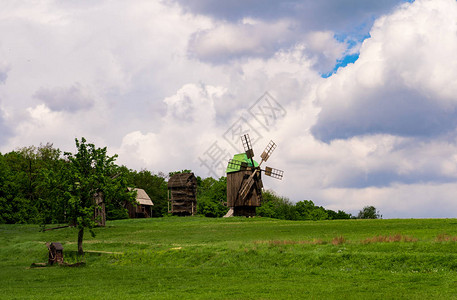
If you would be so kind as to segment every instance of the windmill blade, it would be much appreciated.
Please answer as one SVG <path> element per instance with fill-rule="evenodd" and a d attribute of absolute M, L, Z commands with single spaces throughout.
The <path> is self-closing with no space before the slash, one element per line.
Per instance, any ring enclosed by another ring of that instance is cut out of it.
<path fill-rule="evenodd" d="M 257 176 L 255 176 L 255 186 L 257 198 L 257 201 L 260 205 L 263 201 L 262 193 L 263 183 L 261 177 L 261 172 L 258 172 Z"/>
<path fill-rule="evenodd" d="M 244 202 L 246 199 L 251 189 L 255 182 L 253 178 L 251 177 L 249 177 L 243 184 L 239 192 L 239 198 Z"/>
<path fill-rule="evenodd" d="M 244 182 L 239 191 L 239 196 L 242 200 L 243 201 L 247 198 L 248 194 L 255 182 L 254 178 L 255 178 L 257 172 L 257 168 Z"/>
<path fill-rule="evenodd" d="M 265 175 L 281 180 L 283 177 L 283 175 L 284 171 L 277 169 L 269 167 L 266 167 L 264 171 L 265 173 Z"/>
<path fill-rule="evenodd" d="M 246 162 L 241 161 L 233 159 L 230 159 L 228 163 L 228 167 L 229 169 L 233 169 L 237 170 L 239 169 L 240 171 L 245 170 L 248 168 L 248 163 Z"/>
<path fill-rule="evenodd" d="M 253 151 L 251 142 L 248 134 L 245 134 L 241 136 L 241 140 L 246 154 L 248 158 L 248 159 L 252 159 L 253 155 L 254 157 L 254 153 Z"/>
<path fill-rule="evenodd" d="M 266 162 L 271 155 L 272 153 L 275 149 L 277 147 L 275 143 L 271 140 L 267 146 L 261 156 L 262 160 Z"/>

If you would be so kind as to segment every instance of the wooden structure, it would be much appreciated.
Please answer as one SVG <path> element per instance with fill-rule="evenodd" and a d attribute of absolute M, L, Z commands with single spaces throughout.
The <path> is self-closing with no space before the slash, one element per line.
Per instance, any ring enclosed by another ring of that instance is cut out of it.
<path fill-rule="evenodd" d="M 230 160 L 226 171 L 227 175 L 227 206 L 230 208 L 225 217 L 234 216 L 242 216 L 251 217 L 256 215 L 256 208 L 262 205 L 262 191 L 263 185 L 261 177 L 262 171 L 266 175 L 278 179 L 282 179 L 283 175 L 283 171 L 268 167 L 264 170 L 260 168 L 262 163 L 266 162 L 277 145 L 272 141 L 268 144 L 261 156 L 261 162 L 257 163 L 253 158 L 254 154 L 248 134 L 246 134 L 241 137 L 245 153 L 236 154 L 232 160 Z"/>
<path fill-rule="evenodd" d="M 98 226 L 103 226 L 103 228 L 106 224 L 106 211 L 103 194 L 104 193 L 98 192 L 94 195 L 94 201 L 95 205 L 94 212 L 94 217 L 95 221 Z"/>
<path fill-rule="evenodd" d="M 260 207 L 262 202 L 262 198 L 261 189 L 260 185 L 253 186 L 246 197 L 239 197 L 238 194 L 243 184 L 252 174 L 254 170 L 243 170 L 232 172 L 227 174 L 227 206 L 230 208 L 228 216 L 246 216 L 248 217 L 255 216 L 256 212 L 256 207 Z M 261 183 L 260 173 L 256 176 L 258 176 Z"/>
<path fill-rule="evenodd" d="M 126 203 L 126 207 L 128 211 L 129 218 L 150 218 L 152 213 L 151 214 L 152 206 L 154 205 L 152 201 L 145 191 L 143 189 L 135 188 L 129 188 L 130 191 L 134 189 L 137 193 L 136 200 L 134 204 L 130 203 Z"/>
<path fill-rule="evenodd" d="M 48 243 L 46 244 L 49 250 L 48 263 L 50 265 L 54 265 L 52 264 L 56 263 L 60 265 L 63 264 L 63 246 L 59 243 L 53 242 L 55 243 Z"/>
<path fill-rule="evenodd" d="M 179 173 L 174 175 L 169 179 L 168 184 L 168 212 L 177 215 L 196 215 L 196 207 L 197 203 L 196 199 L 197 185 L 197 179 L 193 173 Z"/>

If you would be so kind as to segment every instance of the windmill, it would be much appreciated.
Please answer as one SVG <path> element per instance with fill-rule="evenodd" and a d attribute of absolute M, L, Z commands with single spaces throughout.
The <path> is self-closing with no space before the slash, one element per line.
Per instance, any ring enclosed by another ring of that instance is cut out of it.
<path fill-rule="evenodd" d="M 262 172 L 268 176 L 281 180 L 283 176 L 283 171 L 269 167 L 261 168 L 262 163 L 267 161 L 276 147 L 276 144 L 271 140 L 262 154 L 260 164 L 253 159 L 254 155 L 251 142 L 248 134 L 243 134 L 241 139 L 245 152 L 236 155 L 229 161 L 226 172 L 227 174 L 227 204 L 230 209 L 226 216 L 255 216 L 256 207 L 261 206 L 262 200 L 262 191 L 263 185 L 261 176 Z"/>

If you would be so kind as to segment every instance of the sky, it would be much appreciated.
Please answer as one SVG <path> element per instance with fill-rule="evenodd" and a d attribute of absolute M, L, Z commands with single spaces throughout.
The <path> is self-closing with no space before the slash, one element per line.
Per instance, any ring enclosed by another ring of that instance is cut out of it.
<path fill-rule="evenodd" d="M 244 1 L 191 0 L 74 1 L 66 0 L 17 1 L 1 0 L 0 5 L 0 152 L 5 153 L 27 146 L 51 143 L 63 151 L 75 151 L 74 139 L 84 137 L 98 147 L 107 147 L 110 154 L 119 154 L 117 163 L 136 170 L 149 170 L 155 173 L 189 169 L 203 178 L 223 176 L 228 159 L 244 150 L 239 139 L 242 134 L 249 133 L 257 160 L 267 144 L 273 140 L 278 146 L 264 165 L 284 170 L 284 180 L 263 177 L 264 186 L 291 201 L 311 200 L 317 205 L 356 214 L 366 205 L 374 205 L 385 218 L 452 218 L 457 216 L 457 0 L 332 0 Z"/>

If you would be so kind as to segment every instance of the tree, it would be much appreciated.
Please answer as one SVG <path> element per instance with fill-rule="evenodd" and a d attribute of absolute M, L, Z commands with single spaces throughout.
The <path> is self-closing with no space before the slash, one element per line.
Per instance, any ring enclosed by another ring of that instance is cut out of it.
<path fill-rule="evenodd" d="M 327 213 L 329 218 L 330 219 L 334 220 L 339 219 L 351 219 L 352 215 L 341 210 L 338 210 L 338 212 L 336 212 L 332 210 L 326 210 Z"/>
<path fill-rule="evenodd" d="M 287 220 L 296 220 L 301 219 L 295 205 L 287 198 L 278 196 L 272 191 L 266 191 L 262 193 L 262 206 L 257 208 L 256 211 L 257 215 L 261 216 Z"/>
<path fill-rule="evenodd" d="M 226 177 L 222 177 L 217 180 L 210 177 L 201 180 L 201 178 L 197 177 L 197 181 L 198 185 L 197 194 L 198 201 L 197 202 L 197 213 L 203 215 L 207 217 L 222 217 L 227 213 L 228 209 L 224 204 L 227 200 L 227 191 L 226 189 L 227 185 L 226 181 Z"/>
<path fill-rule="evenodd" d="M 357 217 L 359 219 L 375 219 L 382 218 L 382 215 L 380 215 L 379 210 L 378 212 L 374 206 L 365 206 L 359 213 Z"/>
<path fill-rule="evenodd" d="M 117 154 L 111 157 L 107 155 L 107 148 L 96 148 L 94 144 L 86 143 L 86 139 L 82 136 L 81 141 L 75 139 L 77 151 L 74 155 L 68 152 L 64 153 L 68 163 L 69 179 L 67 192 L 69 207 L 68 215 L 70 220 L 78 229 L 78 252 L 80 255 L 84 254 L 82 246 L 84 233 L 84 229 L 88 228 L 93 236 L 95 236 L 93 229 L 96 223 L 94 215 L 96 204 L 94 200 L 94 196 L 99 193 L 103 195 L 105 203 L 112 201 L 116 201 L 116 196 L 123 198 L 128 195 L 128 201 L 134 201 L 135 196 L 135 192 L 128 192 L 127 181 L 122 174 L 115 174 L 116 168 L 114 162 L 117 157 Z"/>

